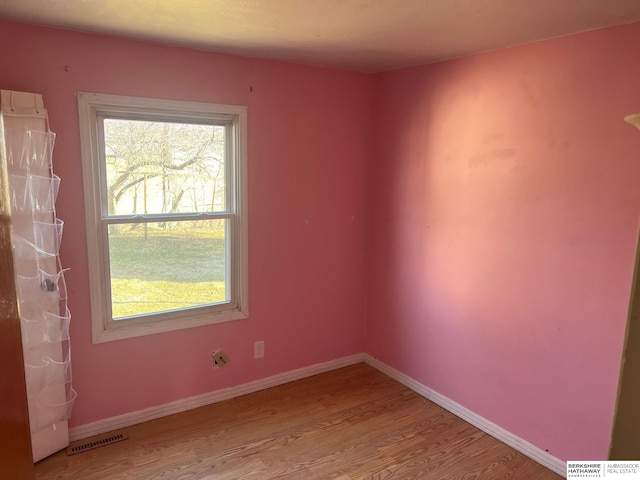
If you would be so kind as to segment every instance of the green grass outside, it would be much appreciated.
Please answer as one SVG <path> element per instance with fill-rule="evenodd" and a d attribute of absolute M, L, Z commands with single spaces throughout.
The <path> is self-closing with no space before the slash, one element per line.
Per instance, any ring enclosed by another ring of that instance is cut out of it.
<path fill-rule="evenodd" d="M 207 229 L 148 228 L 146 239 L 142 226 L 132 230 L 129 226 L 119 227 L 119 231 L 110 233 L 110 247 L 112 306 L 114 318 L 217 303 L 225 300 L 225 278 L 224 231 L 221 227 L 221 220 L 213 228 Z"/>

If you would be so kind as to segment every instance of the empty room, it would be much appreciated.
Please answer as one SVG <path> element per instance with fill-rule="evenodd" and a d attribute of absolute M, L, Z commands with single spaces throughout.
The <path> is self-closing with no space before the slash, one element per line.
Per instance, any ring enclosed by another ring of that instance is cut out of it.
<path fill-rule="evenodd" d="M 640 459 L 640 293 L 635 278 L 640 210 L 640 4 L 634 0 L 537 1 L 307 0 L 64 1 L 0 0 L 0 289 L 2 297 L 0 316 L 0 480 L 441 479 L 527 479 L 588 478 Z"/>

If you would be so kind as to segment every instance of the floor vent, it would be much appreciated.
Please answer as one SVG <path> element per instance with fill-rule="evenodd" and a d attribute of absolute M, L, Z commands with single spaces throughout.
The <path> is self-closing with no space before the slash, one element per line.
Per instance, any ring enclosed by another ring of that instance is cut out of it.
<path fill-rule="evenodd" d="M 96 436 L 75 442 L 69 445 L 66 450 L 68 456 L 80 453 L 93 449 L 105 446 L 128 439 L 128 435 L 123 431 L 117 431 L 115 432 L 110 432 L 102 435 Z"/>

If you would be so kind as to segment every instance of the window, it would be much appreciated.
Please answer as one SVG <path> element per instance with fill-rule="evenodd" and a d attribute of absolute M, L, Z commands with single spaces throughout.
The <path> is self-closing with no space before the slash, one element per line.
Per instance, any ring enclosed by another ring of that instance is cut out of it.
<path fill-rule="evenodd" d="M 87 230 L 93 341 L 96 343 L 244 318 L 248 316 L 246 177 L 246 107 L 185 102 L 85 93 L 78 93 Z"/>

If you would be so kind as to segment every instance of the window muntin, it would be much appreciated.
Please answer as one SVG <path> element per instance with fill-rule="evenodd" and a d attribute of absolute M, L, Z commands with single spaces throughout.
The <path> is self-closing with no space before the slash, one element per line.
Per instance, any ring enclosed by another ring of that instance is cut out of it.
<path fill-rule="evenodd" d="M 81 126 L 85 195 L 87 202 L 87 229 L 94 343 L 242 318 L 248 314 L 245 178 L 246 107 L 240 107 L 78 93 Z"/>

